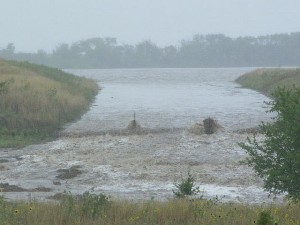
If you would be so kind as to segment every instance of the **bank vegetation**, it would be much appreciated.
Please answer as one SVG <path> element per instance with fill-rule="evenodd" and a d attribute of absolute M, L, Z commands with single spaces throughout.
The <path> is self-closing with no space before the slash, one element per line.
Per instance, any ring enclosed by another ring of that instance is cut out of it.
<path fill-rule="evenodd" d="M 32 64 L 25 62 L 20 62 L 8 61 L 0 59 L 0 147 L 11 147 L 22 146 L 55 137 L 55 133 L 67 123 L 78 119 L 89 107 L 98 91 L 98 86 L 94 81 L 66 73 L 60 70 Z"/>
<path fill-rule="evenodd" d="M 235 80 L 244 87 L 256 90 L 265 94 L 269 96 L 279 87 L 284 87 L 290 89 L 294 87 L 300 87 L 300 68 L 268 68 L 264 69 L 258 69 L 252 72 L 247 73 Z"/>
<path fill-rule="evenodd" d="M 260 205 L 248 205 L 233 203 L 223 203 L 217 199 L 212 200 L 194 199 L 175 199 L 163 202 L 159 201 L 151 200 L 145 202 L 117 201 L 113 201 L 104 194 L 97 195 L 85 193 L 81 196 L 74 196 L 68 195 L 62 198 L 59 202 L 52 203 L 24 202 L 7 202 L 0 198 L 0 224 L 47 225 L 73 225 L 77 224 L 94 225 L 98 224 L 123 225 L 170 225 L 221 224 L 227 225 L 255 224 L 266 225 L 270 224 L 291 225 L 296 225 L 300 224 L 300 217 L 299 213 L 300 207 L 298 203 L 292 203 L 284 205 L 267 205 L 263 203 Z"/>

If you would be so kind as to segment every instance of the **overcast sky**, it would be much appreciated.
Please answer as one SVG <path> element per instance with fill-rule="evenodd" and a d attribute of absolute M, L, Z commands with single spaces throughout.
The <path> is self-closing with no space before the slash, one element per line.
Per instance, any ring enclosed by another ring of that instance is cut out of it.
<path fill-rule="evenodd" d="M 93 37 L 116 37 L 120 44 L 128 43 L 134 44 L 144 40 L 151 40 L 161 46 L 172 44 L 178 44 L 181 39 L 191 39 L 194 34 L 204 34 L 221 33 L 233 37 L 250 35 L 254 36 L 278 33 L 287 33 L 300 31 L 300 0 L 295 0 L 0 0 L 0 48 L 6 47 L 7 43 L 14 43 L 18 51 L 26 51 L 31 52 L 43 49 L 50 52 L 60 43 L 70 43 Z"/>

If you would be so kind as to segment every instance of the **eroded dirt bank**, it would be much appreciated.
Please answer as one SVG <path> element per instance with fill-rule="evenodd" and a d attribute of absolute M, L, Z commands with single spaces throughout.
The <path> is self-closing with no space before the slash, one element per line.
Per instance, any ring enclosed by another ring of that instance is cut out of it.
<path fill-rule="evenodd" d="M 153 133 L 141 135 L 125 135 L 121 136 L 101 135 L 74 137 L 64 137 L 56 141 L 45 144 L 32 146 L 17 150 L 0 150 L 1 168 L 1 183 L 17 186 L 27 190 L 19 192 L 3 192 L 5 197 L 11 199 L 44 199 L 57 193 L 61 193 L 66 190 L 75 194 L 87 191 L 99 193 L 103 192 L 116 198 L 137 199 L 164 199 L 173 197 L 174 181 L 178 180 L 186 175 L 189 168 L 195 177 L 198 184 L 203 191 L 205 197 L 212 198 L 217 195 L 226 200 L 251 203 L 266 201 L 268 196 L 261 188 L 261 180 L 255 177 L 252 170 L 239 162 L 245 158 L 245 152 L 238 146 L 236 142 L 245 141 L 247 134 L 222 131 L 212 135 L 194 135 L 184 130 L 177 130 L 172 132 Z M 25 191 L 36 189 L 42 191 Z"/>

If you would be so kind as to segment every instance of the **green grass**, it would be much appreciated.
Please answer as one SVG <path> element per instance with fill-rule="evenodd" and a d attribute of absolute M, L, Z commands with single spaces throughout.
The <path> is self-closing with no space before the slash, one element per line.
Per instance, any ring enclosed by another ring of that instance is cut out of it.
<path fill-rule="evenodd" d="M 0 198 L 0 224 L 29 225 L 74 225 L 78 224 L 91 225 L 101 224 L 106 225 L 170 225 L 220 224 L 225 225 L 257 224 L 264 218 L 268 218 L 273 224 L 277 223 L 280 225 L 300 225 L 300 204 L 294 203 L 283 205 L 248 205 L 232 203 L 224 203 L 198 199 L 194 200 L 182 199 L 176 199 L 163 202 L 151 200 L 142 202 L 122 201 L 112 201 L 103 194 L 97 195 L 86 194 L 78 198 L 68 195 L 59 203 L 17 202 L 6 202 Z M 259 223 L 263 225 L 268 223 Z"/>
<path fill-rule="evenodd" d="M 269 96 L 271 96 L 272 92 L 278 87 L 281 87 L 292 88 L 294 84 L 296 87 L 300 87 L 300 69 L 298 68 L 296 69 L 259 69 L 252 72 L 246 74 L 240 77 L 235 81 L 239 83 L 244 87 L 256 90 L 261 92 Z"/>
<path fill-rule="evenodd" d="M 98 91 L 98 87 L 95 81 L 84 78 L 75 76 L 56 69 L 24 62 L 5 61 L 0 59 L 0 147 L 18 147 L 53 139 L 58 130 L 67 123 L 76 120 L 87 110 Z"/>

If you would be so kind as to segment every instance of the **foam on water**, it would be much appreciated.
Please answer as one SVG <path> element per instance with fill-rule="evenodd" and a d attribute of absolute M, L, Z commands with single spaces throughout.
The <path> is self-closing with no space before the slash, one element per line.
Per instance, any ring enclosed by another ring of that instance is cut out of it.
<path fill-rule="evenodd" d="M 269 99 L 257 92 L 241 88 L 233 80 L 250 69 L 236 69 L 148 69 L 126 70 L 78 70 L 70 72 L 96 79 L 103 88 L 97 97 L 93 106 L 80 120 L 68 126 L 64 132 L 66 135 L 55 141 L 43 144 L 30 146 L 20 149 L 0 150 L 0 158 L 4 160 L 0 176 L 1 182 L 29 189 L 44 187 L 51 188 L 50 192 L 21 193 L 9 192 L 3 194 L 6 198 L 18 200 L 32 198 L 43 200 L 48 196 L 68 190 L 75 194 L 87 191 L 110 194 L 116 198 L 137 199 L 167 199 L 173 197 L 174 181 L 185 175 L 190 168 L 205 197 L 212 198 L 217 195 L 228 201 L 259 203 L 268 199 L 268 193 L 263 191 L 261 179 L 255 177 L 252 169 L 240 163 L 247 156 L 237 143 L 246 140 L 247 134 L 232 132 L 232 130 L 256 126 L 263 120 L 268 120 L 271 116 L 266 114 L 262 103 Z M 213 117 L 225 128 L 212 135 L 195 135 L 187 130 L 194 124 L 209 116 Z M 57 178 L 59 171 L 68 169 L 76 165 L 81 172 L 75 177 L 65 180 Z M 126 129 L 136 111 L 136 118 L 142 129 L 142 134 L 130 133 Z M 102 135 L 108 132 L 114 134 Z"/>

